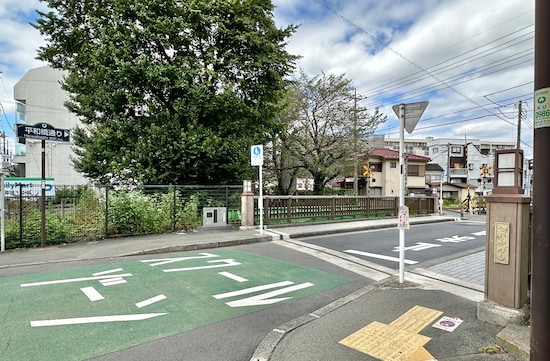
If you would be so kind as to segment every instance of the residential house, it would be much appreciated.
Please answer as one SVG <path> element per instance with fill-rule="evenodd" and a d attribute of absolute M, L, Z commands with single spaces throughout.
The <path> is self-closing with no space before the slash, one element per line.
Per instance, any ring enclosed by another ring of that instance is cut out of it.
<path fill-rule="evenodd" d="M 358 176 L 358 195 L 384 196 L 399 196 L 399 181 L 400 177 L 399 162 L 399 152 L 395 150 L 386 148 L 372 148 L 369 152 L 368 156 L 359 156 L 359 163 L 362 167 Z M 414 154 L 406 154 L 407 173 L 405 179 L 405 186 L 407 194 L 423 195 L 427 194 L 426 182 L 425 178 L 426 174 L 426 164 L 431 160 L 427 157 Z M 353 189 L 353 177 L 348 177 L 338 182 L 341 189 Z"/>

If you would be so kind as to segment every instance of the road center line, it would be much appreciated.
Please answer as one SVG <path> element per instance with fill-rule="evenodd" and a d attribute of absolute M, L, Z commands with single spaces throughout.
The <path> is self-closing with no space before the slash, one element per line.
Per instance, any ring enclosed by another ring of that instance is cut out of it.
<path fill-rule="evenodd" d="M 399 262 L 399 258 L 388 256 L 377 254 L 371 253 L 355 250 L 346 250 L 342 252 L 348 253 L 374 258 L 391 261 L 395 262 Z M 416 264 L 419 262 L 410 260 L 405 260 L 403 263 L 411 265 Z"/>

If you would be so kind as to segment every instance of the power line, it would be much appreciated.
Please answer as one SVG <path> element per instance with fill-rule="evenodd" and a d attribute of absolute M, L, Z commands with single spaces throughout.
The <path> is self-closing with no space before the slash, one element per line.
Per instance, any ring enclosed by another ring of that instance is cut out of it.
<path fill-rule="evenodd" d="M 508 42 L 495 46 L 491 48 L 487 48 L 488 45 L 525 29 L 524 28 L 508 34 L 500 38 L 489 43 L 484 44 L 472 49 L 469 49 L 458 55 L 430 66 L 431 71 L 440 74 L 447 70 L 455 70 L 459 66 L 464 66 L 469 64 L 471 60 L 479 60 L 485 57 L 495 54 L 500 46 L 502 51 L 527 41 L 533 40 L 533 32 L 508 41 Z M 404 86 L 403 81 L 406 80 L 406 84 L 424 79 L 430 77 L 420 70 L 405 77 L 401 77 L 398 79 L 393 81 L 365 91 L 366 95 L 373 96 L 369 93 L 380 91 L 387 91 L 389 85 L 397 83 L 397 87 Z M 504 58 L 500 58 L 500 62 L 503 59 L 517 56 L 516 52 L 513 54 Z M 533 52 L 533 48 L 531 46 L 522 52 L 528 51 Z M 526 39 L 518 39 L 525 36 L 530 34 L 530 37 Z M 483 51 L 475 53 L 475 51 L 485 48 Z M 511 41 L 516 41 L 515 43 L 509 44 Z M 509 46 L 501 47 L 506 44 Z M 531 25 L 527 27 L 533 27 Z"/>
<path fill-rule="evenodd" d="M 390 46 L 384 43 L 379 39 L 336 11 L 321 0 L 314 0 L 330 12 L 352 27 L 356 29 L 369 37 L 384 48 L 385 48 L 411 65 L 425 73 L 439 82 L 463 98 L 475 104 L 487 112 L 499 118 L 498 114 L 493 113 L 482 105 L 478 103 L 468 96 L 444 80 L 439 78 L 437 75 L 425 68 L 419 65 L 404 55 L 394 49 Z"/>

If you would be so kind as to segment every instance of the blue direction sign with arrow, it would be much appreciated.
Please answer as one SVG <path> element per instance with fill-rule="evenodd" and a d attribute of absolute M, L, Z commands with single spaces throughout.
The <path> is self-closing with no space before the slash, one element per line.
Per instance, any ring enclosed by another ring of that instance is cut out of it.
<path fill-rule="evenodd" d="M 62 129 L 56 128 L 51 125 L 47 123 L 37 123 L 33 125 L 17 124 L 17 136 L 32 139 L 65 142 L 70 142 L 70 129 Z"/>

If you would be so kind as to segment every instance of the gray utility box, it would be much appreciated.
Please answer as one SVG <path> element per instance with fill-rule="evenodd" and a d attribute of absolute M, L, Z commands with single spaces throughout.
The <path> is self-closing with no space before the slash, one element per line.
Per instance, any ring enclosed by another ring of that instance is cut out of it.
<path fill-rule="evenodd" d="M 206 227 L 218 226 L 222 226 L 227 224 L 227 207 L 203 207 L 203 226 Z"/>

